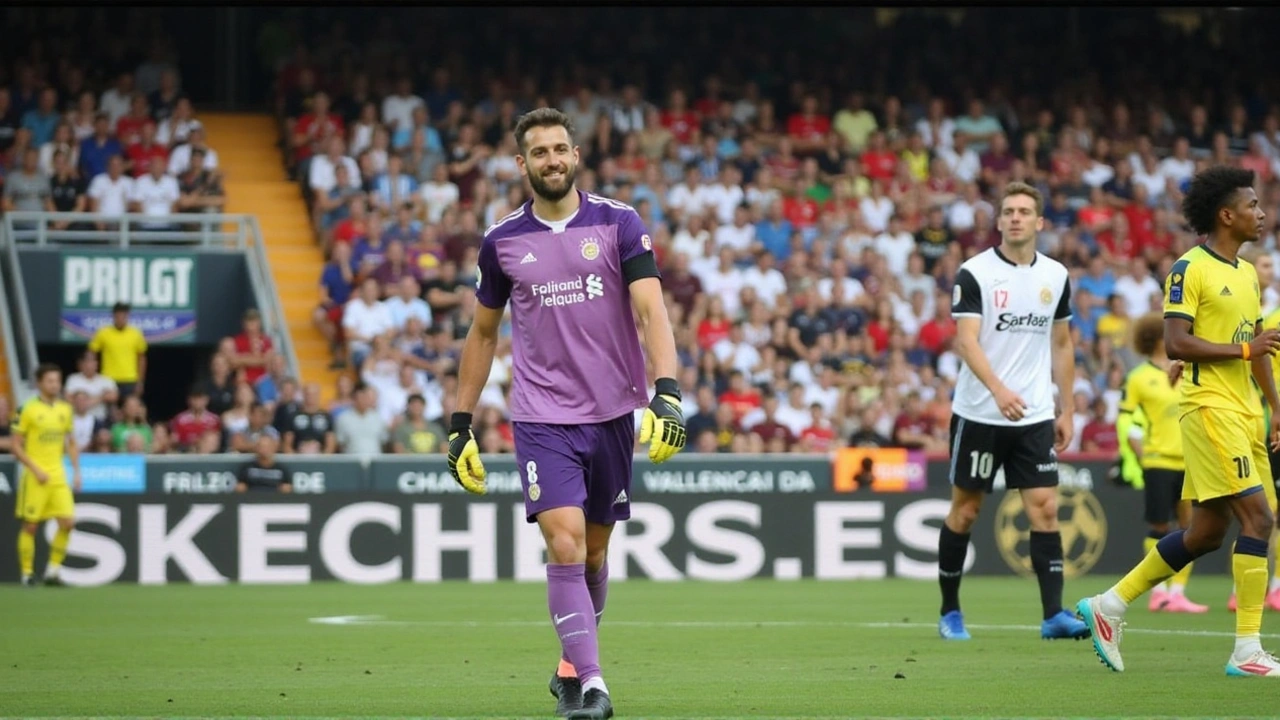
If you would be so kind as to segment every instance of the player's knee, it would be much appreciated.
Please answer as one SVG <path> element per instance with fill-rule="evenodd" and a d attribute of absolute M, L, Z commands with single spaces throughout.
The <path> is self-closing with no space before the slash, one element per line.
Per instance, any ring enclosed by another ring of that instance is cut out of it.
<path fill-rule="evenodd" d="M 607 548 L 588 548 L 586 555 L 586 571 L 590 573 L 597 573 L 604 565 L 607 559 Z"/>
<path fill-rule="evenodd" d="M 32 523 L 24 523 L 22 526 L 21 531 L 26 534 L 33 536 L 37 534 L 39 528 L 38 524 Z"/>
<path fill-rule="evenodd" d="M 968 533 L 978 517 L 980 507 L 978 503 L 963 501 L 953 503 L 948 519 L 948 526 L 954 531 L 961 533 Z"/>
<path fill-rule="evenodd" d="M 64 531 L 68 531 L 73 529 L 75 524 L 75 518 L 59 518 L 57 521 L 58 528 Z"/>
<path fill-rule="evenodd" d="M 559 533 L 548 539 L 547 544 L 548 557 L 551 562 L 557 564 L 571 564 L 584 563 L 586 559 L 586 550 L 584 538 L 568 533 Z"/>

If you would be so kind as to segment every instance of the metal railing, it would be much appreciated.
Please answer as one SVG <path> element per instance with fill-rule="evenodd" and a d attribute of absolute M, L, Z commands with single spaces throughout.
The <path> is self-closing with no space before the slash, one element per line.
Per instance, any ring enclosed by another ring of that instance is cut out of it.
<path fill-rule="evenodd" d="M 104 215 L 88 213 L 9 212 L 0 224 L 0 240 L 6 247 L 9 257 L 9 270 L 17 306 L 4 315 L 15 319 L 20 336 L 15 351 L 29 363 L 26 373 L 32 372 L 36 364 L 36 344 L 18 256 L 18 246 L 93 245 L 117 248 L 158 247 L 185 247 L 244 254 L 257 307 L 262 315 L 264 331 L 277 340 L 290 375 L 297 376 L 299 365 L 290 329 L 271 274 L 262 233 L 255 217 L 242 214 L 193 213 L 159 217 L 132 213 L 123 215 Z"/>
<path fill-rule="evenodd" d="M 31 386 L 23 379 L 30 376 L 29 372 L 24 373 L 20 359 L 12 320 L 15 316 L 8 301 L 9 283 L 5 280 L 8 274 L 6 265 L 6 272 L 0 272 L 0 330 L 0 339 L 3 343 L 11 395 L 10 399 L 12 408 L 19 408 L 31 391 Z M 8 421 L 1 417 L 0 421 Z"/>

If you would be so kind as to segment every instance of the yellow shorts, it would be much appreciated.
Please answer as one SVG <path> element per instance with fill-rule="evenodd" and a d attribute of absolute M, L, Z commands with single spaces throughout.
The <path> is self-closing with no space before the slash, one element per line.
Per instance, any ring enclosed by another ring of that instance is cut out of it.
<path fill-rule="evenodd" d="M 16 517 L 22 521 L 36 523 L 55 518 L 74 517 L 74 500 L 71 488 L 64 480 L 52 477 L 48 483 L 42 484 L 25 472 L 20 480 L 15 510 Z"/>
<path fill-rule="evenodd" d="M 1267 498 L 1269 507 L 1276 505 L 1276 492 L 1272 479 L 1268 452 L 1265 441 L 1266 428 L 1263 418 L 1216 408 L 1199 408 L 1183 416 L 1180 421 L 1186 468 L 1182 498 L 1203 501 L 1236 495 L 1261 487 Z"/>

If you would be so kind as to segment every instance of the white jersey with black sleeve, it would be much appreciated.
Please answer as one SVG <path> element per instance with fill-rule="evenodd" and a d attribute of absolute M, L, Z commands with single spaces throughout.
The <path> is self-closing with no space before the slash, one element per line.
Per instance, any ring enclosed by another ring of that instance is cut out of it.
<path fill-rule="evenodd" d="M 1027 407 L 1022 420 L 1011 421 L 1001 413 L 990 390 L 962 362 L 953 402 L 953 414 L 970 421 L 999 426 L 1025 426 L 1055 418 L 1052 372 L 1052 330 L 1056 323 L 1069 321 L 1071 317 L 1069 275 L 1063 264 L 1037 252 L 1030 265 L 1017 265 L 996 248 L 990 248 L 964 262 L 958 270 L 952 301 L 952 315 L 956 318 L 980 318 L 979 345 L 986 356 L 996 377 L 1026 402 Z"/>

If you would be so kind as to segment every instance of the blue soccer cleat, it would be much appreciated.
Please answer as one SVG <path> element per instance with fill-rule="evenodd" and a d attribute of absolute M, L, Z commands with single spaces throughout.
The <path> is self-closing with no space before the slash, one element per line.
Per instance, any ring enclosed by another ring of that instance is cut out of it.
<path fill-rule="evenodd" d="M 969 640 L 971 637 L 965 627 L 962 612 L 955 610 L 947 613 L 940 618 L 938 628 L 940 636 L 945 640 Z"/>
<path fill-rule="evenodd" d="M 1089 638 L 1091 634 L 1090 628 L 1085 622 L 1068 612 L 1064 610 L 1052 617 L 1043 621 L 1041 627 L 1041 637 L 1048 640 L 1059 639 L 1082 639 Z"/>

